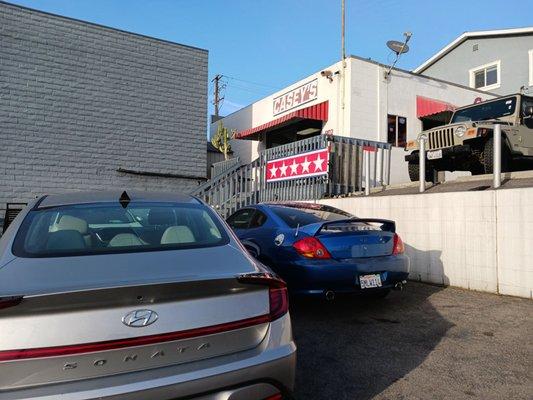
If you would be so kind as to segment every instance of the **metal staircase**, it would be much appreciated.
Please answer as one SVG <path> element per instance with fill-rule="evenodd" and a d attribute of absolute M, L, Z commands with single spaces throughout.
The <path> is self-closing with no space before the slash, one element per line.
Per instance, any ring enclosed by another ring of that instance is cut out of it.
<path fill-rule="evenodd" d="M 326 197 L 341 196 L 363 191 L 366 181 L 373 187 L 387 185 L 390 177 L 390 144 L 346 137 L 320 135 L 262 151 L 257 159 L 248 164 L 242 165 L 238 159 L 228 160 L 214 165 L 215 175 L 207 182 L 196 188 L 192 194 L 202 199 L 215 208 L 225 218 L 241 207 L 259 202 L 272 201 L 300 201 L 320 199 Z M 266 168 L 268 162 L 292 156 L 303 155 L 320 149 L 328 149 L 329 161 L 326 174 L 318 176 L 309 176 L 268 182 Z M 363 163 L 366 152 L 369 165 L 366 170 L 370 172 L 368 181 L 364 175 L 365 169 Z"/>

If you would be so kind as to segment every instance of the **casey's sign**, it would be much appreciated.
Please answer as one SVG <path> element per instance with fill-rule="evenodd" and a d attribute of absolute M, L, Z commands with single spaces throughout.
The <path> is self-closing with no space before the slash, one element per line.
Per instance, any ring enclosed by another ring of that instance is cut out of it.
<path fill-rule="evenodd" d="M 318 92 L 318 79 L 315 79 L 273 99 L 273 114 L 274 116 L 316 99 Z"/>

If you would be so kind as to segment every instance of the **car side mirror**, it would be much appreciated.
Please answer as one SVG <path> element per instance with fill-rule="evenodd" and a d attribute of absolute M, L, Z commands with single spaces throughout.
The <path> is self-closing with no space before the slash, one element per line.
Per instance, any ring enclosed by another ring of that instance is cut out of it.
<path fill-rule="evenodd" d="M 525 118 L 529 118 L 533 117 L 533 106 L 526 106 L 524 112 L 524 116 Z"/>

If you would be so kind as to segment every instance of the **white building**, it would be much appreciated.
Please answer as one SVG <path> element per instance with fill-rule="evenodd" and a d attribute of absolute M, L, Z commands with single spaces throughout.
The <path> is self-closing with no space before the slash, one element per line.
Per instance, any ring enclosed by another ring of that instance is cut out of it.
<path fill-rule="evenodd" d="M 339 62 L 309 76 L 222 119 L 224 126 L 235 131 L 236 139 L 232 141 L 233 153 L 247 163 L 256 158 L 260 150 L 296 141 L 312 135 L 331 134 L 391 143 L 393 147 L 391 163 L 391 183 L 409 182 L 403 147 L 407 140 L 415 139 L 420 131 L 446 122 L 454 108 L 494 97 L 494 95 L 468 87 L 394 68 L 387 76 L 388 66 L 350 55 L 346 60 L 346 66 Z M 211 127 L 212 132 L 217 128 L 215 123 Z"/>

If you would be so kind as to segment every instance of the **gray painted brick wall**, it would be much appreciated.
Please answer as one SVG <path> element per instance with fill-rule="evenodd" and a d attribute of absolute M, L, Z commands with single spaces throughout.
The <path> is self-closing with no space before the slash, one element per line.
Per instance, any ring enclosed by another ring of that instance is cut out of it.
<path fill-rule="evenodd" d="M 198 179 L 150 177 L 116 172 L 117 168 L 196 177 L 206 177 L 207 51 L 163 41 L 35 11 L 0 2 L 0 221 L 4 215 L 5 202 L 26 201 L 40 194 L 80 190 L 131 188 L 143 190 L 188 191 L 197 184 Z"/>

